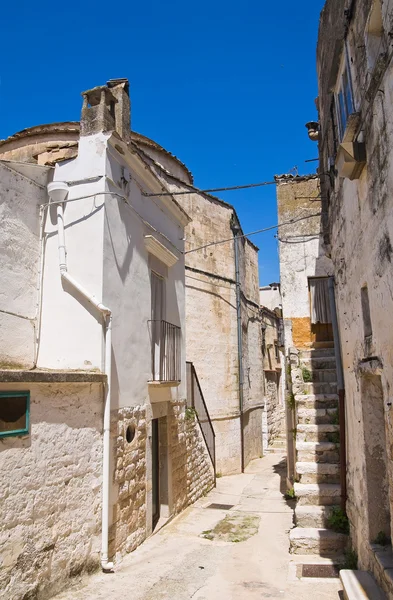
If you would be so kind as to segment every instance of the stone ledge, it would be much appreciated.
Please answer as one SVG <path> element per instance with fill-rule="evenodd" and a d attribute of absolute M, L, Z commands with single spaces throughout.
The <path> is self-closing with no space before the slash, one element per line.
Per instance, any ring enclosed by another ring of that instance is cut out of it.
<path fill-rule="evenodd" d="M 106 375 L 100 372 L 80 371 L 56 371 L 33 369 L 35 370 L 18 370 L 0 369 L 0 383 L 97 383 L 101 383 L 106 381 Z"/>

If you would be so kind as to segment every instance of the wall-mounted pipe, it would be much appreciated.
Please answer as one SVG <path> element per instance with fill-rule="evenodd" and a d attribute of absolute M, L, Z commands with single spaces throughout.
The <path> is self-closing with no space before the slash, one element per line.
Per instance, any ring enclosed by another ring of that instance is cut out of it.
<path fill-rule="evenodd" d="M 244 394 L 243 392 L 244 384 L 243 359 L 242 323 L 241 316 L 241 290 L 240 277 L 239 254 L 239 250 L 238 246 L 239 242 L 238 236 L 240 230 L 239 230 L 233 226 L 232 228 L 234 235 L 235 274 L 236 288 L 236 300 L 237 322 L 237 335 L 238 357 L 239 387 L 239 401 L 240 423 L 241 464 L 241 472 L 244 472 L 245 462 L 243 420 Z"/>
<path fill-rule="evenodd" d="M 111 339 L 112 323 L 112 311 L 102 303 L 92 294 L 81 285 L 67 272 L 67 256 L 65 240 L 64 215 L 63 203 L 66 199 L 69 192 L 67 182 L 50 182 L 48 186 L 48 194 L 51 201 L 57 204 L 57 222 L 58 242 L 59 264 L 61 279 L 69 284 L 84 298 L 89 302 L 102 314 L 105 331 L 105 372 L 106 376 L 104 416 L 103 423 L 103 471 L 102 494 L 102 533 L 101 556 L 101 564 L 103 571 L 108 572 L 113 569 L 113 563 L 109 562 L 108 554 L 109 542 L 109 497 L 110 475 L 110 421 L 111 399 L 111 355 L 112 343 Z"/>

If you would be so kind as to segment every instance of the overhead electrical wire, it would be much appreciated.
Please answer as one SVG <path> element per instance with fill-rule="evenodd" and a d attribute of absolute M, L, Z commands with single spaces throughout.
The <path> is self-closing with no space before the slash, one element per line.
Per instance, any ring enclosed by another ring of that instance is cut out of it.
<path fill-rule="evenodd" d="M 207 193 L 236 190 L 253 188 L 271 185 L 275 185 L 278 183 L 275 181 L 266 181 L 257 183 L 242 185 L 217 188 L 204 189 L 194 188 L 193 189 L 179 192 L 170 192 L 154 193 L 150 193 L 142 192 L 145 197 L 164 196 L 169 196 L 189 194 L 200 193 Z"/>
<path fill-rule="evenodd" d="M 292 219 L 288 221 L 265 228 L 248 233 L 236 236 L 236 239 L 248 237 L 271 230 L 275 229 L 298 222 L 304 220 L 322 215 L 322 212 L 321 212 L 310 215 L 304 216 L 298 218 Z M 218 241 L 207 244 L 184 252 L 184 254 L 187 254 L 213 246 L 233 241 L 235 238 L 233 235 L 233 237 Z"/>

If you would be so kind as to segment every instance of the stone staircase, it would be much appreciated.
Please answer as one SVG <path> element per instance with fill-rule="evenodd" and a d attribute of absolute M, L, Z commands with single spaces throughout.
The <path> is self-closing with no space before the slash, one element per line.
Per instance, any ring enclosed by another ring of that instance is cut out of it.
<path fill-rule="evenodd" d="M 338 403 L 334 349 L 329 348 L 304 350 L 298 354 L 297 365 L 292 365 L 292 380 L 296 410 L 296 482 L 293 487 L 298 501 L 295 511 L 295 528 L 290 531 L 290 549 L 293 554 L 316 555 L 339 561 L 347 545 L 347 536 L 328 529 L 328 519 L 334 507 L 340 505 L 341 490 L 340 485 Z"/>
<path fill-rule="evenodd" d="M 280 432 L 278 436 L 274 438 L 273 442 L 270 443 L 267 448 L 267 452 L 269 453 L 286 454 L 287 450 L 287 442 L 286 433 L 284 432 Z"/>

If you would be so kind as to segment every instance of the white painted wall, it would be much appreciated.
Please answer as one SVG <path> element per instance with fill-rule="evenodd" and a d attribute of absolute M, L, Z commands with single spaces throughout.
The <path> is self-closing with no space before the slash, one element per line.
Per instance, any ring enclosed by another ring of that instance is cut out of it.
<path fill-rule="evenodd" d="M 145 246 L 144 235 L 153 235 L 179 258 L 175 266 L 168 268 L 162 265 L 166 273 L 166 320 L 182 328 L 184 345 L 184 289 L 183 226 L 159 199 L 143 197 L 140 190 L 142 186 L 150 192 L 138 170 L 138 158 L 130 154 L 126 157 L 117 151 L 108 134 L 101 133 L 80 138 L 78 158 L 55 167 L 55 180 L 68 182 L 70 189 L 68 200 L 85 196 L 90 197 L 65 204 L 65 228 L 68 272 L 85 288 L 111 309 L 113 317 L 113 335 L 112 344 L 113 408 L 145 404 L 149 397 L 154 401 L 159 393 L 161 399 L 185 398 L 185 371 L 180 387 L 148 389 L 147 382 L 151 377 L 151 356 L 148 321 L 151 317 L 150 258 Z M 103 369 L 103 332 L 101 315 L 70 288 L 63 289 L 59 271 L 55 207 L 48 211 L 45 230 L 46 236 L 42 330 L 39 358 L 39 366 L 49 368 L 72 369 Z M 128 198 L 126 203 L 119 195 Z M 183 347 L 182 360 L 186 356 Z"/>
<path fill-rule="evenodd" d="M 0 254 L 1 258 L 0 315 L 0 361 L 3 366 L 12 365 L 31 368 L 34 363 L 34 320 L 36 313 L 38 272 L 40 256 L 39 235 L 39 205 L 46 200 L 46 184 L 50 168 L 0 161 Z"/>
<path fill-rule="evenodd" d="M 111 147 L 107 155 L 107 189 L 126 196 L 129 205 L 117 197 L 106 201 L 104 236 L 104 266 L 103 299 L 113 312 L 113 402 L 121 406 L 133 406 L 145 403 L 149 398 L 154 402 L 158 397 L 168 399 L 185 398 L 185 351 L 184 347 L 185 321 L 184 284 L 183 227 L 157 198 L 147 198 L 141 195 L 140 187 L 143 183 L 138 174 L 132 171 L 123 156 Z M 151 318 L 151 264 L 165 272 L 165 307 L 164 320 L 181 327 L 183 340 L 182 363 L 182 380 L 179 387 L 166 388 L 146 385 L 151 376 L 151 352 L 148 322 Z M 178 262 L 172 267 L 157 264 L 158 259 L 149 255 L 144 242 L 144 235 L 153 235 L 179 258 Z M 152 227 L 146 226 L 143 221 L 150 223 Z M 154 232 L 153 227 L 161 233 Z"/>
<path fill-rule="evenodd" d="M 278 287 L 273 287 L 269 286 L 259 287 L 260 305 L 264 306 L 270 310 L 274 311 L 275 308 L 281 307 L 282 302 L 280 288 Z"/>
<path fill-rule="evenodd" d="M 103 337 L 101 316 L 70 287 L 63 288 L 59 270 L 56 207 L 52 206 L 47 211 L 45 230 L 45 253 L 43 287 L 42 322 L 38 366 L 55 369 L 102 369 Z M 105 196 L 99 195 L 81 200 L 66 203 L 64 211 L 65 233 L 68 272 L 84 287 L 98 298 L 102 300 L 103 276 L 103 238 L 105 203 Z M 101 133 L 93 136 L 80 138 L 78 158 L 56 165 L 54 180 L 69 182 L 70 186 L 68 200 L 105 191 L 105 172 L 106 146 L 109 135 Z M 100 178 L 92 181 L 87 181 L 91 178 Z"/>

